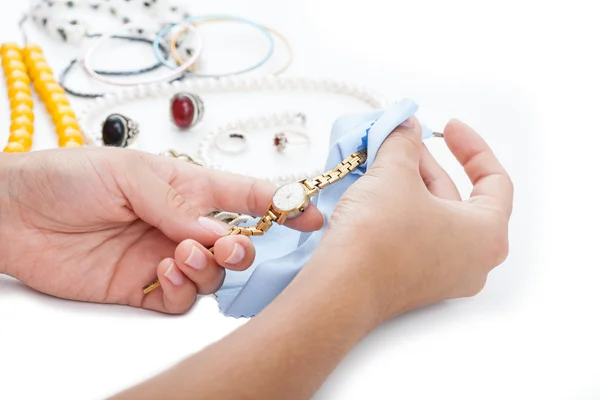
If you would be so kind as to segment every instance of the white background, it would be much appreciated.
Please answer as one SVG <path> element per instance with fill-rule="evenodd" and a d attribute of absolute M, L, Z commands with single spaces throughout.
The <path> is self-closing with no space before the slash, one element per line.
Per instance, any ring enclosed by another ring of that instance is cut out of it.
<path fill-rule="evenodd" d="M 600 31 L 593 1 L 545 2 L 506 0 L 500 3 L 465 0 L 454 1 L 426 0 L 412 2 L 319 0 L 290 2 L 264 0 L 207 2 L 193 6 L 196 13 L 234 13 L 280 28 L 295 45 L 296 59 L 288 74 L 336 77 L 367 84 L 392 98 L 412 97 L 420 104 L 419 118 L 433 129 L 440 129 L 451 116 L 465 120 L 485 136 L 511 174 L 516 186 L 515 211 L 511 226 L 511 254 L 507 262 L 492 273 L 485 290 L 476 298 L 450 302 L 411 313 L 384 325 L 362 342 L 344 361 L 315 397 L 321 399 L 407 398 L 514 399 L 590 399 L 600 397 L 600 289 L 600 263 L 597 258 L 599 211 L 597 163 L 600 68 L 598 59 Z M 0 399 L 98 399 L 129 386 L 160 371 L 219 338 L 244 322 L 219 315 L 214 299 L 204 297 L 188 315 L 175 317 L 122 307 L 69 302 L 40 295 L 7 278 L 0 278 Z M 316 126 L 314 143 L 326 143 L 326 123 L 347 106 L 315 95 L 314 99 L 297 99 L 297 105 L 324 126 Z M 56 72 L 78 52 L 75 48 L 59 44 L 28 25 L 31 38 L 42 44 Z M 0 40 L 19 40 L 16 23 L 25 4 L 3 2 L 0 14 Z M 164 125 L 155 125 L 157 140 L 179 140 L 166 121 L 165 98 L 143 106 Z M 264 110 L 232 98 L 230 108 L 215 113 L 224 119 L 270 111 L 276 104 L 263 100 Z M 431 142 L 433 153 L 454 176 L 465 194 L 470 186 L 442 144 Z M 41 107 L 36 108 L 36 148 L 55 146 L 52 130 Z M 9 117 L 6 95 L 1 95 L 1 140 L 5 143 Z M 202 132 L 171 143 L 174 147 L 197 143 Z M 317 147 L 310 162 L 319 165 L 326 151 Z M 112 60 L 116 68 L 129 60 Z M 86 102 L 73 103 L 81 111 Z"/>

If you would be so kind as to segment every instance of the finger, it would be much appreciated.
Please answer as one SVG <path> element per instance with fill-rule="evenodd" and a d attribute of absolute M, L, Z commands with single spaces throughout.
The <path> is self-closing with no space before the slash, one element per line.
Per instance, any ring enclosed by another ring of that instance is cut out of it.
<path fill-rule="evenodd" d="M 429 191 L 435 196 L 443 199 L 452 200 L 461 200 L 459 192 L 451 178 L 443 168 L 439 164 L 432 155 L 424 143 L 421 150 L 421 155 L 419 168 L 422 179 Z"/>
<path fill-rule="evenodd" d="M 227 269 L 240 271 L 245 270 L 251 266 L 254 261 L 255 255 L 255 248 L 250 238 L 246 236 L 234 235 L 221 238 L 215 243 L 214 250 L 214 256 L 217 263 Z"/>
<path fill-rule="evenodd" d="M 173 186 L 184 193 L 190 200 L 197 199 L 209 199 L 201 202 L 214 210 L 235 212 L 257 216 L 263 216 L 270 204 L 276 187 L 267 181 L 235 174 L 203 168 L 177 160 L 162 156 L 153 156 L 152 161 L 155 171 Z M 285 225 L 297 230 L 306 232 L 318 230 L 323 226 L 324 220 L 320 211 L 315 207 L 309 207 L 301 216 L 287 221 Z"/>
<path fill-rule="evenodd" d="M 134 213 L 144 221 L 160 230 L 173 241 L 180 242 L 188 238 L 192 238 L 206 245 L 212 245 L 218 237 L 228 234 L 228 225 L 214 219 L 202 217 L 200 211 L 195 207 L 171 185 L 145 166 L 135 164 L 129 173 L 130 175 L 122 189 L 127 198 Z"/>
<path fill-rule="evenodd" d="M 315 231 L 321 229 L 324 223 L 324 218 L 320 210 L 311 202 L 306 208 L 302 214 L 297 217 L 293 218 L 288 218 L 284 224 L 284 225 L 296 230 L 300 231 L 307 232 Z"/>
<path fill-rule="evenodd" d="M 172 314 L 181 314 L 186 312 L 192 307 L 196 300 L 197 296 L 196 287 L 192 281 L 188 279 L 178 267 L 172 258 L 168 258 L 163 260 L 158 264 L 157 273 L 161 286 L 147 295 L 143 297 L 142 306 L 144 308 Z"/>
<path fill-rule="evenodd" d="M 217 291 L 221 286 L 225 277 L 225 271 L 216 261 L 214 255 L 198 242 L 191 240 L 185 240 L 176 247 L 175 254 L 175 261 L 180 270 L 194 283 L 198 294 L 211 294 Z"/>
<path fill-rule="evenodd" d="M 474 187 L 471 196 L 471 201 L 482 201 L 499 207 L 509 215 L 512 211 L 513 193 L 513 185 L 507 173 L 484 140 L 469 126 L 458 120 L 451 120 L 444 129 L 444 138 L 451 151 L 463 167 Z"/>
<path fill-rule="evenodd" d="M 421 131 L 421 127 L 418 120 L 412 116 L 399 126 L 388 136 L 379 149 L 373 165 L 376 170 L 379 169 L 385 170 L 395 178 L 399 178 L 399 175 L 405 175 L 420 179 L 419 170 L 420 153 L 422 144 Z"/>

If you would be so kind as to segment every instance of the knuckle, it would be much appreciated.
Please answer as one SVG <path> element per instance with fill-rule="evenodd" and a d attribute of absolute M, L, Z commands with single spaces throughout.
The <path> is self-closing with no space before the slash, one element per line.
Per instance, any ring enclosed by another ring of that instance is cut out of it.
<path fill-rule="evenodd" d="M 509 252 L 509 243 L 507 238 L 504 237 L 498 241 L 495 247 L 494 252 L 494 267 L 499 265 L 503 263 L 507 259 Z"/>
<path fill-rule="evenodd" d="M 472 280 L 466 289 L 465 293 L 465 297 L 473 297 L 479 294 L 484 288 L 486 284 L 487 280 L 487 274 L 483 274 L 482 276 Z"/>
<path fill-rule="evenodd" d="M 507 186 L 509 191 L 511 195 L 514 194 L 514 183 L 512 179 L 508 174 L 509 173 L 505 173 L 505 175 L 507 182 Z"/>
<path fill-rule="evenodd" d="M 166 200 L 167 204 L 177 210 L 182 208 L 186 206 L 186 201 L 184 197 L 177 192 L 177 190 L 172 187 L 170 187 L 167 193 L 167 198 Z"/>
<path fill-rule="evenodd" d="M 415 154 L 420 155 L 422 146 L 422 140 L 418 135 L 399 131 L 395 130 L 388 136 L 382 145 L 386 152 L 406 154 Z"/>
<path fill-rule="evenodd" d="M 416 133 L 417 132 L 413 133 L 412 131 L 407 132 L 406 130 L 401 127 L 397 127 L 391 133 L 386 140 L 387 141 L 394 145 L 408 145 L 414 147 L 415 150 L 421 151 L 421 140 Z"/>
<path fill-rule="evenodd" d="M 366 175 L 376 176 L 382 178 L 391 174 L 397 175 L 399 173 L 404 177 L 409 177 L 411 176 L 415 178 L 420 177 L 418 167 L 416 160 L 411 160 L 409 155 L 397 152 L 394 152 L 390 154 L 385 153 L 380 156 L 378 155 L 373 164 L 368 170 Z"/>
<path fill-rule="evenodd" d="M 343 197 L 336 206 L 328 222 L 328 226 L 332 229 L 336 229 L 337 225 L 341 227 L 350 223 L 354 225 L 360 226 L 363 219 L 368 219 L 372 212 L 367 205 L 370 204 L 371 198 L 368 191 L 360 190 L 357 191 L 350 189 L 350 194 Z M 367 224 L 372 226 L 372 223 Z"/>
<path fill-rule="evenodd" d="M 219 275 L 215 277 L 208 282 L 204 283 L 197 283 L 197 293 L 201 295 L 208 295 L 216 293 L 222 286 L 225 280 L 226 273 L 224 268 L 219 268 Z"/>
<path fill-rule="evenodd" d="M 246 199 L 247 207 L 250 210 L 256 210 L 259 208 L 258 205 L 258 183 L 256 180 L 252 180 L 251 182 L 248 190 Z"/>
<path fill-rule="evenodd" d="M 506 232 L 506 228 L 496 230 L 496 234 L 492 236 L 492 239 L 489 247 L 490 263 L 489 268 L 494 268 L 504 262 L 508 256 L 509 252 L 509 246 L 508 233 Z"/>
<path fill-rule="evenodd" d="M 192 307 L 195 303 L 195 295 L 193 297 L 185 300 L 173 301 L 167 300 L 165 306 L 166 310 L 171 314 L 176 315 L 182 315 L 187 313 Z"/>

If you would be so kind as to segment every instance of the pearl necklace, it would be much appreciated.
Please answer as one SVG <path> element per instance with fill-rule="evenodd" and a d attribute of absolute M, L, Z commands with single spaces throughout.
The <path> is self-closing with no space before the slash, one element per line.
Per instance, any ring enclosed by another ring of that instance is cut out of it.
<path fill-rule="evenodd" d="M 201 94 L 239 92 L 319 92 L 340 94 L 358 99 L 375 109 L 386 108 L 391 104 L 389 100 L 364 87 L 344 82 L 332 80 L 306 77 L 286 77 L 265 76 L 261 77 L 230 77 L 218 79 L 200 79 L 159 83 L 128 88 L 119 92 L 111 93 L 90 102 L 87 108 L 80 113 L 79 121 L 87 140 L 88 144 L 101 145 L 102 137 L 93 121 L 100 115 L 115 107 L 140 99 L 159 97 L 170 98 L 175 94 L 182 91 Z M 300 171 L 292 174 L 264 177 L 270 181 L 276 183 L 304 178 L 311 175 L 313 171 Z"/>

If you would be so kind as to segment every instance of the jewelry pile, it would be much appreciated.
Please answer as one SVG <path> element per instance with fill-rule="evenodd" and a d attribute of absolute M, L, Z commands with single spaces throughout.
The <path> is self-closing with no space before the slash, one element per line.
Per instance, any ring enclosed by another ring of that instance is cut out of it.
<path fill-rule="evenodd" d="M 68 74 L 79 64 L 93 80 L 118 87 L 132 87 L 143 97 L 150 93 L 159 94 L 156 89 L 161 84 L 168 85 L 197 78 L 217 79 L 252 72 L 262 68 L 271 58 L 278 43 L 283 45 L 287 56 L 284 62 L 267 75 L 275 76 L 285 71 L 293 59 L 292 47 L 284 35 L 275 29 L 240 17 L 219 15 L 193 17 L 187 9 L 169 0 L 122 1 L 84 0 L 36 0 L 19 24 L 25 40 L 25 46 L 6 42 L 2 47 L 2 63 L 7 83 L 12 115 L 11 133 L 5 151 L 16 152 L 28 151 L 33 147 L 34 115 L 31 82 L 46 106 L 56 127 L 59 147 L 79 147 L 83 145 L 129 146 L 139 133 L 139 125 L 130 118 L 119 113 L 112 113 L 106 116 L 101 128 L 100 141 L 90 140 L 96 131 L 87 127 L 85 134 L 80 128 L 83 118 L 77 119 L 67 96 L 108 100 L 116 96 L 121 100 L 126 100 L 129 94 L 105 93 L 85 93 L 66 86 Z M 206 24 L 226 22 L 248 26 L 265 38 L 267 43 L 266 52 L 251 65 L 221 73 L 204 73 L 199 61 L 204 45 L 198 28 Z M 147 67 L 123 70 L 100 70 L 93 67 L 93 57 L 98 48 L 113 39 L 150 44 L 157 62 Z M 84 42 L 92 41 L 83 58 L 71 60 L 56 80 L 38 45 L 28 43 L 24 25 L 28 19 L 57 39 L 74 46 L 82 46 Z M 205 116 L 205 102 L 193 91 L 172 94 L 170 105 L 171 121 L 176 128 L 183 131 L 193 129 Z M 108 16 L 122 27 L 101 33 L 85 16 L 90 13 Z M 145 79 L 130 79 L 145 74 L 166 67 L 168 72 Z M 278 138 L 281 150 L 285 145 L 285 138 Z"/>

